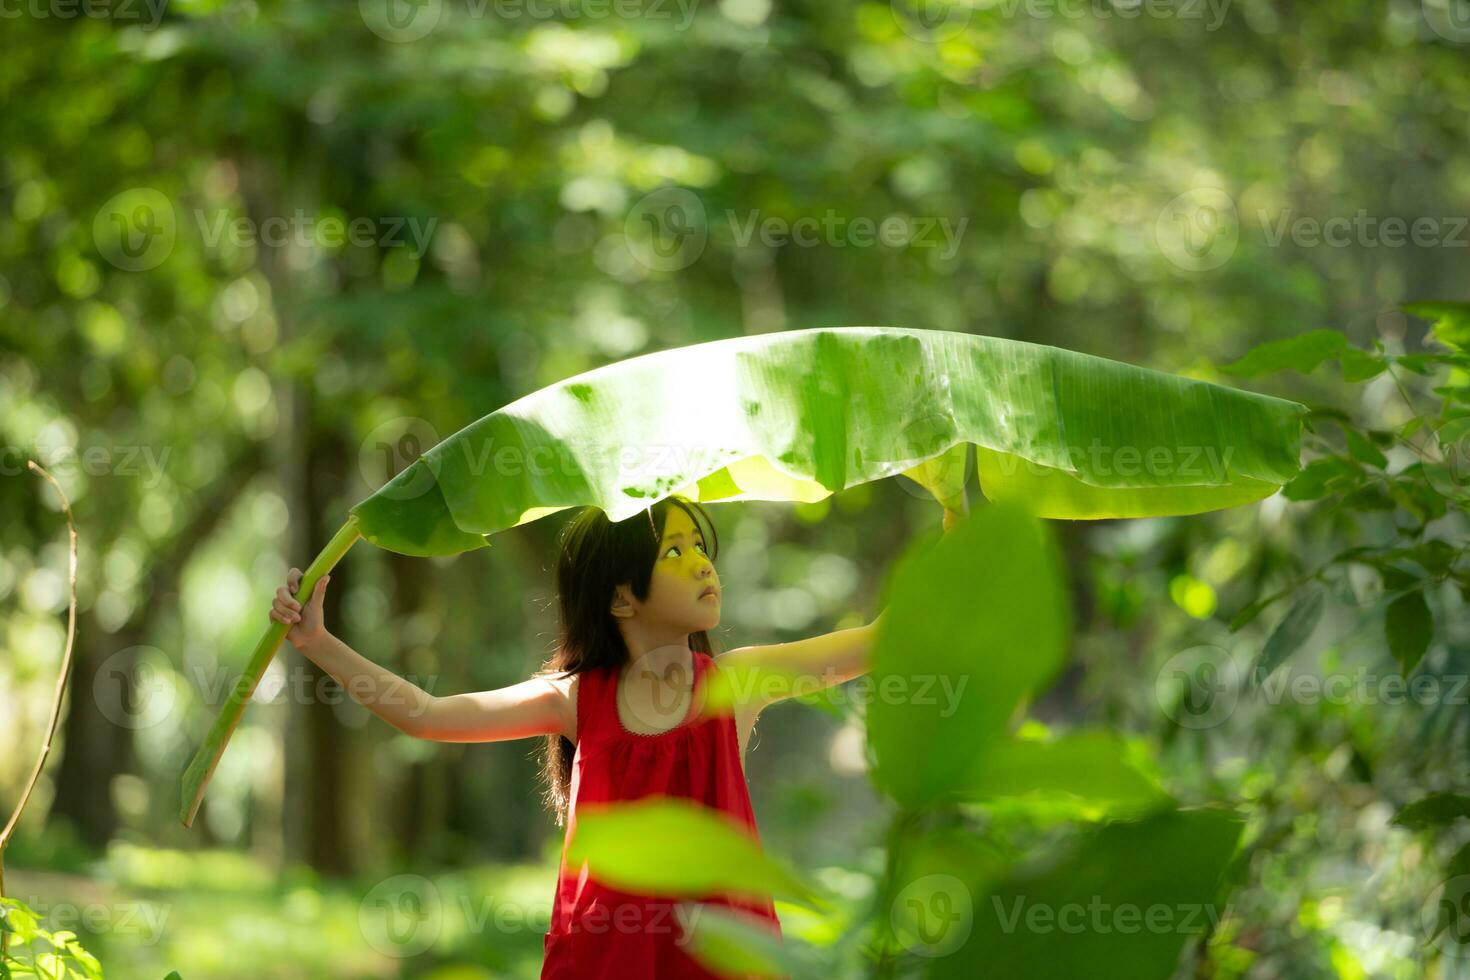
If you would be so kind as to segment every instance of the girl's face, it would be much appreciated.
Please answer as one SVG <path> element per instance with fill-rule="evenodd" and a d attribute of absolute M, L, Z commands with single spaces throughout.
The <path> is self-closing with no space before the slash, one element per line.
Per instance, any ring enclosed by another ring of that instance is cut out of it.
<path fill-rule="evenodd" d="M 672 505 L 668 510 L 662 539 L 652 573 L 648 598 L 638 607 L 638 617 L 681 634 L 713 629 L 720 622 L 721 588 L 702 533 L 682 508 Z"/>

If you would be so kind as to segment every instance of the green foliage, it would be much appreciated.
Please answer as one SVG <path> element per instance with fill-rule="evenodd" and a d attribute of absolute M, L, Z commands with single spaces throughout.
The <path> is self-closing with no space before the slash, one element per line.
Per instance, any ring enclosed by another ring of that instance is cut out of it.
<path fill-rule="evenodd" d="M 1018 507 L 995 505 L 980 509 L 931 547 L 913 549 L 893 568 L 884 620 L 875 640 L 871 678 L 876 690 L 933 691 L 931 697 L 878 697 L 867 712 L 867 733 L 875 758 L 874 778 L 878 785 L 908 807 L 921 807 L 966 789 L 969 772 L 982 765 L 987 751 L 1001 738 L 1019 703 L 1053 676 L 1061 663 L 1070 632 L 1059 558 L 1046 527 Z M 955 692 L 955 698 L 940 697 L 937 692 Z"/>
<path fill-rule="evenodd" d="M 975 909 L 975 934 L 956 954 L 936 960 L 928 975 L 932 978 L 1025 977 L 1029 980 L 1067 980 L 1082 976 L 1111 980 L 1137 980 L 1172 977 L 1183 945 L 1206 940 L 1224 914 L 1222 875 L 1234 854 L 1245 822 L 1229 811 L 1188 810 L 1162 813 L 1138 821 L 1116 822 L 1086 831 L 1060 856 L 1037 868 L 1022 869 L 1006 880 L 975 889 L 985 897 Z"/>
<path fill-rule="evenodd" d="M 9 948 L 0 955 L 0 978 L 34 978 L 38 980 L 101 980 L 103 972 L 98 960 L 78 942 L 76 933 L 66 930 L 51 932 L 42 927 L 36 914 L 25 904 L 13 898 L 0 898 L 0 930 L 9 938 Z"/>
<path fill-rule="evenodd" d="M 763 850 L 753 836 L 734 826 L 726 816 L 681 798 L 658 797 L 633 802 L 580 807 L 576 830 L 566 852 L 569 865 L 575 867 L 586 861 L 599 878 L 616 887 L 645 894 L 697 897 L 716 892 L 758 897 L 779 896 L 807 902 L 822 901 L 815 890 Z"/>

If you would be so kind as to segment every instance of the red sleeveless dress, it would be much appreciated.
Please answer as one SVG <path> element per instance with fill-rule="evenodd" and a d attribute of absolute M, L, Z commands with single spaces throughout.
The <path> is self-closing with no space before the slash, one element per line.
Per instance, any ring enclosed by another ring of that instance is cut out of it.
<path fill-rule="evenodd" d="M 632 800 L 655 795 L 687 798 L 730 815 L 759 839 L 741 760 L 734 716 L 725 714 L 693 722 L 703 679 L 714 662 L 710 655 L 693 650 L 693 695 L 682 723 L 654 736 L 632 733 L 624 727 L 617 712 L 617 668 L 598 668 L 580 673 L 576 710 L 578 739 L 572 767 L 566 832 L 541 977 L 545 980 L 722 980 L 704 968 L 682 948 L 683 932 L 675 913 L 677 902 L 615 890 L 589 875 L 586 865 L 567 867 L 566 846 L 575 831 L 577 809 L 582 804 Z M 755 915 L 780 936 L 779 921 L 769 898 L 759 903 L 715 894 L 699 900 Z"/>

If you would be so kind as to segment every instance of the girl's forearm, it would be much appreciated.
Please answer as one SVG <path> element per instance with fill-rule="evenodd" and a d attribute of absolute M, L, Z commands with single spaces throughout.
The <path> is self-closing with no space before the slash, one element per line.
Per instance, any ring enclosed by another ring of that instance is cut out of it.
<path fill-rule="evenodd" d="M 379 717 L 399 730 L 411 735 L 427 720 L 431 706 L 437 699 L 406 679 L 360 655 L 325 629 L 317 638 L 300 650 L 304 655 L 336 680 L 348 694 Z"/>

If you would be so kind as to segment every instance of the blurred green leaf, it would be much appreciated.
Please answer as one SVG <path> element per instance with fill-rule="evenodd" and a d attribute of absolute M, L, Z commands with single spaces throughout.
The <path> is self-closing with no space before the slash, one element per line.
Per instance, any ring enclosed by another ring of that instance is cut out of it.
<path fill-rule="evenodd" d="M 680 903 L 679 910 L 681 922 L 688 923 L 686 951 L 709 970 L 727 976 L 812 977 L 814 972 L 793 951 L 791 938 L 778 935 L 766 925 L 745 914 L 712 904 Z"/>
<path fill-rule="evenodd" d="M 930 978 L 1014 977 L 1029 980 L 1165 980 L 1173 975 L 1182 945 L 1206 938 L 1226 909 L 1220 901 L 1223 872 L 1234 854 L 1244 825 L 1241 817 L 1218 809 L 1167 812 L 1137 821 L 1110 823 L 1082 835 L 1060 860 L 1047 861 L 1039 871 L 1022 872 L 994 886 L 974 889 L 973 934 L 956 952 L 935 959 L 928 974 Z"/>
<path fill-rule="evenodd" d="M 1470 796 L 1459 794 L 1442 792 L 1431 794 L 1400 809 L 1391 820 L 1393 824 L 1417 831 L 1445 826 L 1462 817 L 1470 817 Z"/>
<path fill-rule="evenodd" d="M 1324 361 L 1338 356 L 1350 346 L 1342 332 L 1326 329 L 1318 329 L 1280 340 L 1274 340 L 1257 346 L 1236 361 L 1222 368 L 1226 373 L 1250 377 L 1287 369 L 1309 374 Z"/>
<path fill-rule="evenodd" d="M 1155 778 L 1135 764 L 1123 739 L 1106 731 L 1072 732 L 1053 741 L 1010 739 L 990 745 L 984 751 L 964 790 L 971 799 L 983 801 L 1000 797 L 1072 798 L 1099 812 L 1116 816 L 1155 808 L 1169 798 Z"/>
<path fill-rule="evenodd" d="M 1310 587 L 1294 604 L 1268 638 L 1252 671 L 1252 683 L 1259 684 L 1296 651 L 1311 635 L 1320 620 L 1324 608 L 1325 594 L 1320 588 Z"/>
<path fill-rule="evenodd" d="M 1046 526 L 1017 506 L 995 504 L 979 509 L 932 545 L 922 539 L 896 563 L 888 584 L 884 621 L 876 636 L 871 680 L 876 691 L 902 692 L 899 696 L 875 698 L 868 708 L 867 733 L 878 763 L 871 774 L 876 784 L 906 806 L 923 806 L 964 787 L 970 771 L 999 737 L 1021 698 L 1041 688 L 1061 664 L 1070 631 L 1070 616 L 1063 589 L 1059 556 Z"/>
<path fill-rule="evenodd" d="M 1432 331 L 1434 338 L 1446 346 L 1461 350 L 1470 349 L 1470 302 L 1424 301 L 1404 305 L 1402 309 L 1409 314 L 1434 321 Z"/>
<path fill-rule="evenodd" d="M 1408 675 L 1420 661 L 1427 650 L 1433 634 L 1433 618 L 1422 591 L 1417 590 L 1400 596 L 1389 605 L 1385 618 L 1385 632 L 1390 652 L 1398 663 L 1403 674 Z"/>
<path fill-rule="evenodd" d="M 585 804 L 579 808 L 575 831 L 566 853 L 570 868 L 586 863 L 590 874 L 613 887 L 643 894 L 687 898 L 707 898 L 713 895 L 776 896 L 811 904 L 821 901 L 815 890 L 762 849 L 757 839 L 724 814 L 682 798 L 657 796 L 626 803 Z"/>

